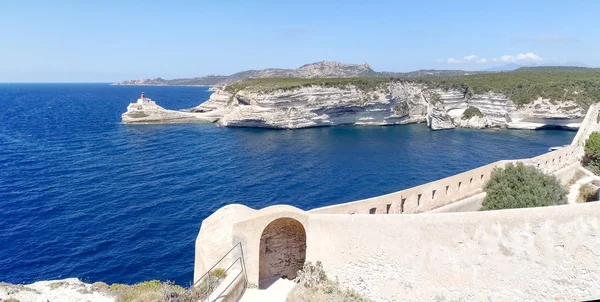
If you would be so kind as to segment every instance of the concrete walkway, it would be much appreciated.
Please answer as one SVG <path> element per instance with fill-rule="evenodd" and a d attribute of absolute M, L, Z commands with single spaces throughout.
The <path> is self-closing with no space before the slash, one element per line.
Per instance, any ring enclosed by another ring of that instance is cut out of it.
<path fill-rule="evenodd" d="M 284 279 L 279 279 L 266 289 L 247 289 L 244 294 L 240 300 L 240 302 L 261 302 L 265 301 L 274 302 L 285 302 L 288 295 L 294 287 L 296 283 L 290 280 Z"/>

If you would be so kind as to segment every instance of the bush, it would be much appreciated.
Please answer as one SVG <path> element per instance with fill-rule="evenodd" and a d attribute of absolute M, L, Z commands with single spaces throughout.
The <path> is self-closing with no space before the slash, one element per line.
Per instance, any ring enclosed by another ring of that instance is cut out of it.
<path fill-rule="evenodd" d="M 590 184 L 585 184 L 580 187 L 579 191 L 579 195 L 577 201 L 579 203 L 583 203 L 591 201 L 593 201 L 596 199 L 597 191 L 599 190 Z"/>
<path fill-rule="evenodd" d="M 462 119 L 467 120 L 475 116 L 482 117 L 484 116 L 481 111 L 477 108 L 472 106 L 470 106 L 463 112 L 462 117 Z"/>
<path fill-rule="evenodd" d="M 216 268 L 210 272 L 209 275 L 218 279 L 225 279 L 227 275 L 226 271 L 224 269 L 220 268 Z"/>
<path fill-rule="evenodd" d="M 409 114 L 410 109 L 407 103 L 408 102 L 402 101 L 400 102 L 398 102 L 393 108 L 394 113 L 400 116 L 405 116 Z"/>
<path fill-rule="evenodd" d="M 298 271 L 297 277 L 293 281 L 298 283 L 288 295 L 286 302 L 302 302 L 306 301 L 323 302 L 367 302 L 372 301 L 354 290 L 341 286 L 337 280 L 330 280 L 327 276 L 320 261 L 317 261 L 315 266 L 310 262 L 305 263 L 302 270 Z"/>
<path fill-rule="evenodd" d="M 585 166 L 592 172 L 597 175 L 600 175 L 600 132 L 593 132 L 586 141 L 584 149 L 585 153 L 586 160 Z"/>
<path fill-rule="evenodd" d="M 491 210 L 532 207 L 536 207 L 565 204 L 567 192 L 561 185 L 555 176 L 546 174 L 534 167 L 526 166 L 521 163 L 515 164 L 508 164 L 503 168 L 497 168 L 493 171 L 490 179 L 486 184 L 484 189 L 487 194 L 483 202 L 481 210 Z"/>

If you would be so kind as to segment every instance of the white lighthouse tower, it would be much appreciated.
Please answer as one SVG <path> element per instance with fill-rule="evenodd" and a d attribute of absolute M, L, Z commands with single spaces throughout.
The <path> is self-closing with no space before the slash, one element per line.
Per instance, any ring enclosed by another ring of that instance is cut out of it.
<path fill-rule="evenodd" d="M 144 91 L 143 93 L 142 91 L 141 96 L 137 101 L 138 104 L 142 104 L 151 102 L 151 99 L 145 97 Z"/>

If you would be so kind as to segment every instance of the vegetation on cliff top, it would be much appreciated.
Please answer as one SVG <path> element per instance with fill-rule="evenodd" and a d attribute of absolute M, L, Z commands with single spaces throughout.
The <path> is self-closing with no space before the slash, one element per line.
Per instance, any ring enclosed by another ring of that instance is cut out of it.
<path fill-rule="evenodd" d="M 497 168 L 493 171 L 490 179 L 485 185 L 484 190 L 487 194 L 483 202 L 481 210 L 491 210 L 547 206 L 554 205 L 565 204 L 567 192 L 561 185 L 555 176 L 546 174 L 542 171 L 532 166 L 526 166 L 521 163 L 514 164 L 510 163 L 503 168 Z"/>
<path fill-rule="evenodd" d="M 266 93 L 281 90 L 287 91 L 305 87 L 317 86 L 326 87 L 333 87 L 342 88 L 350 85 L 354 85 L 359 89 L 365 91 L 372 91 L 380 89 L 385 89 L 392 79 L 393 78 L 366 77 L 361 78 L 267 78 L 249 79 L 234 83 L 231 84 L 225 87 L 226 92 L 235 93 L 243 89 L 246 89 Z"/>
<path fill-rule="evenodd" d="M 478 108 L 471 106 L 469 106 L 463 113 L 461 118 L 467 120 L 475 116 L 482 117 L 484 116 Z"/>
<path fill-rule="evenodd" d="M 316 86 L 331 87 L 345 87 L 349 85 L 355 85 L 359 90 L 367 91 L 384 90 L 391 81 L 402 81 L 419 83 L 433 89 L 438 88 L 446 90 L 455 89 L 460 90 L 469 95 L 490 92 L 502 93 L 507 96 L 518 105 L 529 103 L 540 97 L 558 101 L 572 100 L 585 107 L 594 102 L 600 102 L 600 69 L 594 68 L 562 67 L 536 67 L 532 68 L 521 68 L 511 72 L 485 73 L 461 76 L 410 78 L 390 78 L 384 77 L 350 78 L 274 78 L 248 79 L 228 85 L 225 90 L 234 94 L 243 89 L 266 93 L 279 90 L 291 90 L 304 87 Z"/>

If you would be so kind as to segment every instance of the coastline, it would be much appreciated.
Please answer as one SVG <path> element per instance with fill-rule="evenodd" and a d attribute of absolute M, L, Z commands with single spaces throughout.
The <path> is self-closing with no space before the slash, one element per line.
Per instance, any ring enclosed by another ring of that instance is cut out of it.
<path fill-rule="evenodd" d="M 343 125 L 368 126 L 387 126 L 418 123 L 424 122 L 433 130 L 460 128 L 484 129 L 495 128 L 524 129 L 528 130 L 547 129 L 577 130 L 583 117 L 583 109 L 572 101 L 554 102 L 550 100 L 538 98 L 530 103 L 518 107 L 504 95 L 494 93 L 478 94 L 467 97 L 459 91 L 432 90 L 418 84 L 401 82 L 378 88 L 374 91 L 363 91 L 353 86 L 335 87 L 312 86 L 268 92 L 250 89 L 234 90 L 230 87 L 200 86 L 212 91 L 209 99 L 192 108 L 177 110 L 164 109 L 153 102 L 144 104 L 139 101 L 130 104 L 122 116 L 122 123 L 129 124 L 215 123 L 219 126 L 279 129 L 295 129 Z M 467 115 L 467 109 L 474 113 Z M 432 95 L 438 98 L 432 101 Z"/>

